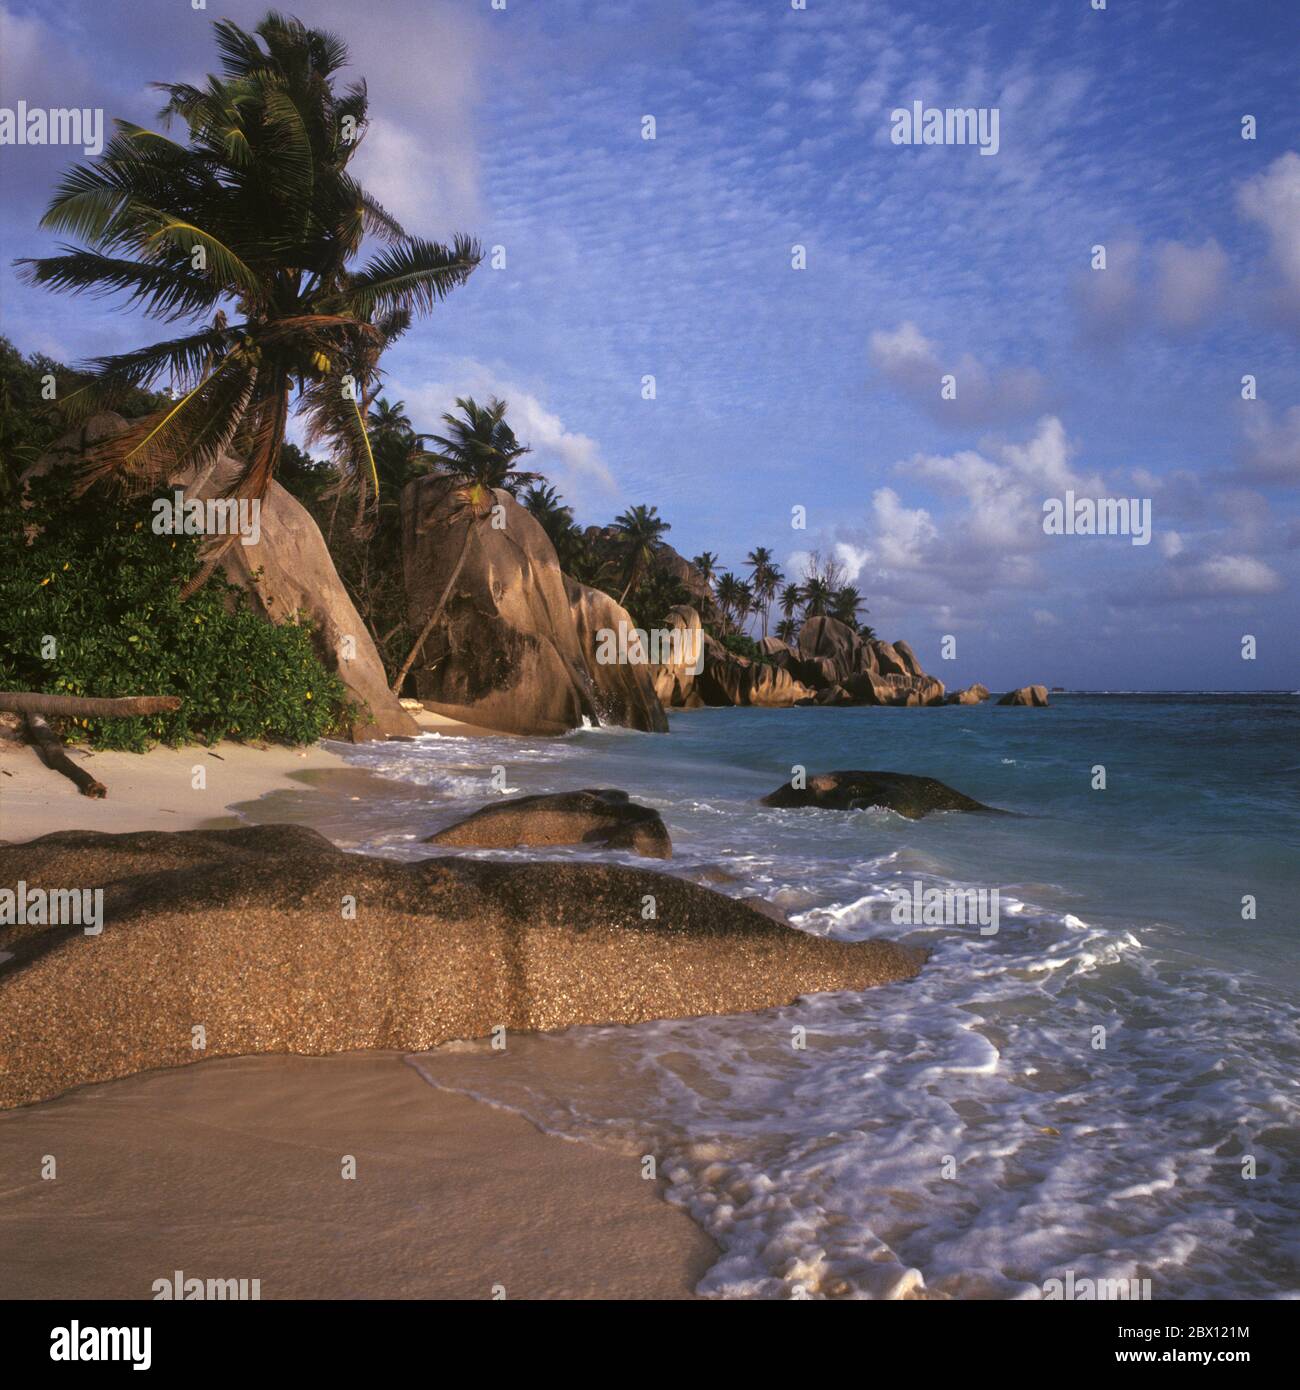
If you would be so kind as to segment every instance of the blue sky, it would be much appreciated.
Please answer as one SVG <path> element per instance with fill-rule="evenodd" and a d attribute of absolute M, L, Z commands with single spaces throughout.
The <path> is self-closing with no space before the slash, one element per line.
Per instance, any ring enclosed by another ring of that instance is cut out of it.
<path fill-rule="evenodd" d="M 626 2 L 411 0 L 361 7 L 338 0 L 303 0 L 289 11 L 344 34 L 371 89 L 373 123 L 357 162 L 365 182 L 416 232 L 441 239 L 463 229 L 506 251 L 505 269 L 483 268 L 389 355 L 389 387 L 425 429 L 465 390 L 506 395 L 519 431 L 583 522 L 607 520 L 631 502 L 657 504 L 683 554 L 711 548 L 732 568 L 761 543 L 792 573 L 810 549 L 836 553 L 864 594 L 882 637 L 906 637 L 944 681 L 1116 688 L 1300 688 L 1295 587 L 1300 571 L 1300 119 L 1294 90 L 1300 24 L 1286 0 L 1107 0 L 1002 0 L 995 4 L 756 0 Z M 209 21 L 224 14 L 251 26 L 263 5 L 219 0 L 196 12 L 186 0 L 72 0 L 58 7 L 3 0 L 3 105 L 87 105 L 149 124 L 159 104 L 149 80 L 196 78 L 215 65 Z M 74 360 L 164 334 L 107 303 L 52 296 L 18 285 L 10 261 L 51 246 L 35 225 L 68 150 L 0 148 L 0 308 L 3 331 L 22 347 Z M 1044 536 L 1041 503 L 1064 493 L 1151 499 L 1154 538 Z M 1000 149 L 891 144 L 890 111 L 914 102 L 998 110 Z M 943 635 L 956 636 L 957 660 L 939 659 Z M 1258 400 L 1240 399 L 1244 374 L 1256 376 Z M 1258 659 L 1241 660 L 1243 635 L 1257 637 Z M 1093 246 L 1106 246 L 1106 270 L 1090 269 Z M 807 530 L 790 528 L 794 506 L 806 508 Z M 945 374 L 956 378 L 956 400 L 940 398 Z"/>

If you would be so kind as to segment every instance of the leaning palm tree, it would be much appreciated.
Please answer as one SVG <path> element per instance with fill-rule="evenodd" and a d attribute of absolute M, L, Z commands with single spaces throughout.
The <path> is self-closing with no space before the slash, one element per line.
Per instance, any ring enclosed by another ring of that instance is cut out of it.
<path fill-rule="evenodd" d="M 470 542 L 478 525 L 493 513 L 496 488 L 514 495 L 521 486 L 541 481 L 541 474 L 516 469 L 513 465 L 532 449 L 518 440 L 505 418 L 507 402 L 493 397 L 482 407 L 472 397 L 456 398 L 461 417 L 448 413 L 442 417 L 448 435 L 427 436 L 441 446 L 441 452 L 422 455 L 437 464 L 441 472 L 457 482 L 450 499 L 449 522 L 465 522 L 458 558 L 440 596 L 393 681 L 391 689 L 399 695 L 407 674 L 442 614 L 466 560 Z"/>
<path fill-rule="evenodd" d="M 618 602 L 622 604 L 645 570 L 651 563 L 658 549 L 662 535 L 671 529 L 670 524 L 657 515 L 657 507 L 637 504 L 617 517 L 613 525 L 619 531 L 624 553 L 624 587 Z"/>
<path fill-rule="evenodd" d="M 329 440 L 343 480 L 372 502 L 379 482 L 365 427 L 366 407 L 376 385 L 378 352 L 419 311 L 427 311 L 468 278 L 482 256 L 476 241 L 460 235 L 448 246 L 411 236 L 348 172 L 367 126 L 368 97 L 364 81 L 335 91 L 334 78 L 348 57 L 340 38 L 271 12 L 249 33 L 227 19 L 213 24 L 222 72 L 201 85 L 162 82 L 164 123 L 179 115 L 188 129 L 183 140 L 121 120 L 101 157 L 64 175 L 41 225 L 81 240 L 48 257 L 19 262 L 29 283 L 97 295 L 120 292 L 155 320 L 188 323 L 186 334 L 91 362 L 92 381 L 60 405 L 83 416 L 116 404 L 130 389 L 170 384 L 173 402 L 90 451 L 79 487 L 106 481 L 132 493 L 146 492 L 185 466 L 208 470 L 226 449 L 241 457 L 228 494 L 261 499 L 275 476 L 289 415 L 296 407 L 306 416 L 309 437 Z M 386 244 L 366 265 L 352 266 L 367 233 Z"/>

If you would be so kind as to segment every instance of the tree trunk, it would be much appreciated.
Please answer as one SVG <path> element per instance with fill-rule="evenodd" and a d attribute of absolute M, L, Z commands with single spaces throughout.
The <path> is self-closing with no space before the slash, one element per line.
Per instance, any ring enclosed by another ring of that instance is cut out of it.
<path fill-rule="evenodd" d="M 232 532 L 222 538 L 211 550 L 194 577 L 183 586 L 180 593 L 180 601 L 185 602 L 210 579 L 225 553 L 237 538 L 236 534 Z"/>
<path fill-rule="evenodd" d="M 39 714 L 27 713 L 24 723 L 40 757 L 47 767 L 64 775 L 74 782 L 82 794 L 94 798 L 104 798 L 107 794 L 107 788 L 89 773 L 72 762 L 63 750 L 61 742 L 45 720 Z"/>
<path fill-rule="evenodd" d="M 129 717 L 150 715 L 174 711 L 180 707 L 182 700 L 177 696 L 148 696 L 109 698 L 52 695 L 32 692 L 0 692 L 0 711 L 43 716 L 80 718 L 99 717 Z"/>
<path fill-rule="evenodd" d="M 443 611 L 466 560 L 473 527 L 472 521 L 469 527 L 456 564 L 437 603 L 430 614 L 391 685 L 392 692 L 400 698 L 403 683 L 419 653 Z"/>

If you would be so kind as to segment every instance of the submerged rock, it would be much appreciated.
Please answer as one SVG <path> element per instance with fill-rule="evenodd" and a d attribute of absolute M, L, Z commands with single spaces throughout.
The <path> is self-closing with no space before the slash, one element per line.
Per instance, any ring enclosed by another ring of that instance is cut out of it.
<path fill-rule="evenodd" d="M 657 810 L 632 802 L 626 792 L 615 789 L 588 789 L 574 792 L 526 796 L 491 804 L 429 837 L 425 842 L 460 848 L 502 848 L 575 844 L 595 844 L 614 849 L 625 849 L 644 856 L 667 859 L 673 854 L 670 837 Z"/>
<path fill-rule="evenodd" d="M 681 879 L 639 868 L 587 863 L 500 863 L 445 856 L 408 864 L 345 853 L 303 826 L 269 825 L 234 830 L 121 834 L 69 830 L 0 849 L 0 884 L 104 889 L 103 933 L 88 937 L 80 927 L 33 925 L 0 927 L 0 1108 L 40 1101 L 78 1085 L 217 1056 L 277 1052 L 318 1055 L 361 1049 L 425 1050 L 451 1039 L 484 1037 L 497 1028 L 529 1030 L 765 1009 L 824 990 L 856 990 L 916 975 L 924 953 L 891 942 L 835 942 L 780 925 L 746 905 Z"/>
<path fill-rule="evenodd" d="M 1008 814 L 978 802 L 933 778 L 891 772 L 850 770 L 809 776 L 806 787 L 798 788 L 788 783 L 762 799 L 762 804 L 775 807 L 814 807 L 833 809 L 888 808 L 910 819 L 919 819 L 933 811 L 960 811 Z"/>
<path fill-rule="evenodd" d="M 1048 706 L 1048 692 L 1046 687 L 1042 685 L 1034 685 L 1018 688 L 1002 696 L 997 703 L 1002 706 L 1017 706 L 1044 707 Z"/>

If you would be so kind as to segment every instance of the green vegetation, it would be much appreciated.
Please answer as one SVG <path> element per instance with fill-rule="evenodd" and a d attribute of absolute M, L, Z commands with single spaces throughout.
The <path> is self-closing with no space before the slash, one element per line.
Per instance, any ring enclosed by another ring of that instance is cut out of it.
<path fill-rule="evenodd" d="M 748 578 L 723 569 L 709 550 L 687 563 L 664 539 L 672 527 L 651 504 L 630 505 L 608 527 L 578 527 L 572 509 L 542 474 L 518 467 L 531 448 L 513 433 L 505 400 L 461 398 L 436 433 L 421 433 L 402 403 L 380 395 L 384 349 L 472 274 L 482 253 L 469 236 L 445 246 L 409 235 L 348 171 L 368 119 L 366 84 L 335 85 L 348 53 L 341 39 L 271 12 L 249 33 L 226 19 L 213 25 L 221 69 L 201 86 L 162 82 L 164 123 L 180 118 L 183 139 L 121 121 L 102 155 L 62 177 L 42 224 L 81 243 L 19 264 L 30 283 L 72 293 L 117 294 L 153 320 L 188 325 L 183 335 L 70 368 L 0 339 L 0 518 L 6 550 L 0 577 L 0 686 L 54 694 L 182 694 L 182 711 L 146 719 L 81 721 L 71 734 L 115 748 L 233 737 L 311 741 L 348 720 L 343 687 L 315 658 L 306 625 L 270 626 L 215 572 L 229 539 L 161 538 L 152 533 L 148 503 L 180 471 L 234 459 L 234 495 L 260 499 L 277 479 L 310 511 L 397 690 L 459 576 L 469 538 L 490 512 L 495 488 L 517 495 L 552 540 L 563 572 L 621 602 L 640 628 L 658 627 L 671 607 L 688 603 L 729 651 L 765 661 L 751 629 L 767 637 L 774 605 L 782 612 L 774 632 L 790 642 L 805 618 L 827 613 L 872 636 L 858 618 L 864 602 L 835 561 L 812 555 L 799 582 L 788 582 L 764 546 L 745 556 Z M 460 558 L 421 635 L 409 630 L 401 562 L 401 493 L 410 481 L 433 471 L 454 481 L 462 530 Z M 87 448 L 81 465 L 19 487 L 19 477 L 61 436 L 106 408 L 126 418 L 128 428 Z M 304 423 L 305 450 L 284 437 L 294 414 Z M 358 268 L 364 238 L 382 247 Z"/>
<path fill-rule="evenodd" d="M 286 426 L 295 407 L 307 419 L 309 440 L 328 444 L 339 484 L 358 493 L 358 525 L 377 500 L 380 479 L 367 439 L 366 419 L 383 349 L 407 328 L 414 313 L 428 310 L 468 278 L 482 256 L 474 240 L 459 235 L 450 247 L 409 235 L 353 178 L 348 168 L 367 126 L 368 98 L 364 82 L 334 88 L 348 49 L 338 37 L 270 12 L 251 34 L 227 19 L 213 25 L 222 70 L 203 86 L 162 82 L 164 124 L 179 116 L 188 128 L 184 142 L 120 119 L 102 156 L 70 171 L 61 181 L 41 225 L 82 240 L 55 256 L 20 261 L 29 283 L 79 293 L 119 293 L 153 319 L 188 322 L 192 330 L 176 338 L 93 361 L 93 379 L 62 399 L 63 410 L 80 414 L 115 407 L 125 392 L 167 384 L 179 398 L 93 451 L 81 485 L 107 480 L 136 495 L 147 493 L 182 467 L 209 464 L 227 450 L 242 463 L 238 495 L 262 498 L 279 467 Z M 386 244 L 363 268 L 352 268 L 366 235 Z"/>
<path fill-rule="evenodd" d="M 70 721 L 66 734 L 102 747 L 142 750 L 154 743 L 215 742 L 225 737 L 307 743 L 342 728 L 352 716 L 341 681 L 324 670 L 313 650 L 308 625 L 272 625 L 246 606 L 243 592 L 217 578 L 187 603 L 180 600 L 180 589 L 198 567 L 198 538 L 154 536 L 148 498 L 107 508 L 102 498 L 74 497 L 68 469 L 28 481 L 25 507 L 14 496 L 0 501 L 0 533 L 10 540 L 0 578 L 0 610 L 6 615 L 0 638 L 0 688 L 70 695 L 180 695 L 184 702 L 178 712 L 145 718 Z"/>

